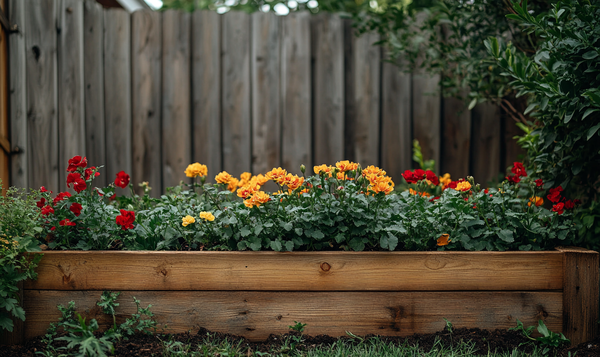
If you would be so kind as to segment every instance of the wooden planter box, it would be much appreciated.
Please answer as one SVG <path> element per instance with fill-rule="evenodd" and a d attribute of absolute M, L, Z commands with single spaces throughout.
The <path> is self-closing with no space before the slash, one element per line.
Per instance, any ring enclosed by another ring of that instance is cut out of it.
<path fill-rule="evenodd" d="M 150 303 L 159 323 L 168 325 L 167 332 L 183 332 L 201 327 L 211 330 L 245 336 L 251 340 L 264 340 L 272 333 L 285 333 L 295 320 L 307 324 L 306 333 L 339 336 L 349 331 L 355 334 L 404 335 L 435 332 L 445 327 L 444 317 L 458 327 L 476 327 L 484 329 L 505 329 L 515 326 L 517 318 L 527 325 L 536 325 L 539 318 L 553 331 L 562 331 L 574 344 L 590 340 L 597 335 L 599 280 L 598 252 L 575 248 L 543 252 L 195 252 L 46 251 L 38 269 L 38 280 L 24 283 L 23 294 L 27 320 L 11 337 L 13 342 L 44 334 L 50 323 L 58 320 L 59 313 L 55 306 L 75 300 L 79 312 L 107 327 L 112 322 L 95 305 L 103 290 L 122 291 L 117 317 L 121 320 L 135 311 L 132 295 L 141 300 L 143 307 Z"/>

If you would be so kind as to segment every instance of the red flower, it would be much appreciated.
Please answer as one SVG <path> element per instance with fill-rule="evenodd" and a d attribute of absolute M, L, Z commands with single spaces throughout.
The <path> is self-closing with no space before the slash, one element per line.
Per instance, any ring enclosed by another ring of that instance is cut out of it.
<path fill-rule="evenodd" d="M 435 203 L 436 200 L 440 199 L 440 196 L 437 196 L 432 198 L 428 201 L 434 203 Z"/>
<path fill-rule="evenodd" d="M 533 181 L 535 182 L 537 187 L 540 187 L 544 185 L 542 184 L 544 184 L 542 179 L 537 179 Z"/>
<path fill-rule="evenodd" d="M 135 220 L 135 214 L 133 211 L 129 211 L 122 209 L 120 211 L 120 215 L 116 217 L 116 223 L 121 226 L 122 231 L 123 230 L 130 229 L 134 228 L 133 224 Z"/>
<path fill-rule="evenodd" d="M 561 186 L 556 187 L 558 188 L 551 188 L 547 197 L 550 201 L 554 203 L 558 203 L 561 199 L 560 195 L 563 190 Z"/>
<path fill-rule="evenodd" d="M 46 203 L 46 199 L 45 198 L 41 198 L 36 204 L 38 208 L 42 208 Z"/>
<path fill-rule="evenodd" d="M 78 167 L 86 168 L 87 164 L 87 159 L 85 156 L 82 160 L 82 157 L 78 155 L 68 160 L 68 165 L 69 165 L 67 169 L 68 172 L 72 172 L 76 171 Z"/>
<path fill-rule="evenodd" d="M 92 167 L 85 169 L 84 175 L 85 173 L 85 179 L 86 181 L 90 179 L 90 177 L 92 174 L 94 169 L 96 169 L 96 167 Z M 100 174 L 99 172 L 95 172 L 94 177 L 98 177 Z"/>
<path fill-rule="evenodd" d="M 65 219 L 59 222 L 60 227 L 61 226 L 76 226 L 76 224 L 75 222 L 71 222 L 69 219 Z"/>
<path fill-rule="evenodd" d="M 425 177 L 425 171 L 421 169 L 415 169 L 414 171 L 414 175 L 417 180 L 420 181 L 424 179 Z"/>
<path fill-rule="evenodd" d="M 437 175 L 430 170 L 425 171 L 426 179 L 433 183 L 434 185 L 438 186 L 439 184 L 439 179 Z"/>
<path fill-rule="evenodd" d="M 124 188 L 129 184 L 130 180 L 130 176 L 123 171 L 120 171 L 120 172 L 116 174 L 115 184 L 117 187 Z"/>
<path fill-rule="evenodd" d="M 553 212 L 557 212 L 559 215 L 564 213 L 565 204 L 563 203 L 558 203 L 554 205 L 552 209 Z"/>
<path fill-rule="evenodd" d="M 86 182 L 84 181 L 79 173 L 69 173 L 67 177 L 67 187 L 70 187 L 71 184 L 73 184 L 73 189 L 77 192 L 79 193 L 87 188 Z"/>
<path fill-rule="evenodd" d="M 44 207 L 41 210 L 41 214 L 45 216 L 54 213 L 54 209 L 50 206 L 49 205 Z"/>
<path fill-rule="evenodd" d="M 79 216 L 81 212 L 82 206 L 82 205 L 76 202 L 74 203 L 72 203 L 69 209 L 71 209 L 69 210 L 75 214 L 75 216 Z"/>
<path fill-rule="evenodd" d="M 527 174 L 524 167 L 522 163 L 518 162 L 514 162 L 513 169 L 512 167 L 511 172 L 517 176 L 522 177 L 526 177 L 527 175 Z"/>
<path fill-rule="evenodd" d="M 405 180 L 410 184 L 418 182 L 418 180 L 414 175 L 412 171 L 406 170 L 402 175 Z"/>
<path fill-rule="evenodd" d="M 48 192 L 48 190 L 43 186 L 41 186 L 40 191 L 41 193 Z"/>
<path fill-rule="evenodd" d="M 52 228 L 49 230 L 54 231 L 56 230 L 56 227 L 52 226 L 54 227 L 50 227 Z"/>
<path fill-rule="evenodd" d="M 565 204 L 565 208 L 570 210 L 573 209 L 574 209 L 575 205 L 574 201 L 568 200 L 563 204 Z"/>
<path fill-rule="evenodd" d="M 506 176 L 506 179 L 510 182 L 515 183 L 515 184 L 520 182 L 520 176 L 515 175 L 513 176 Z"/>
<path fill-rule="evenodd" d="M 484 191 L 485 194 L 488 194 L 489 193 L 489 189 L 486 188 Z"/>
<path fill-rule="evenodd" d="M 56 194 L 58 195 L 54 198 L 53 203 L 54 206 L 59 202 L 65 199 L 66 198 L 71 197 L 71 194 L 68 192 L 62 192 L 58 194 Z"/>

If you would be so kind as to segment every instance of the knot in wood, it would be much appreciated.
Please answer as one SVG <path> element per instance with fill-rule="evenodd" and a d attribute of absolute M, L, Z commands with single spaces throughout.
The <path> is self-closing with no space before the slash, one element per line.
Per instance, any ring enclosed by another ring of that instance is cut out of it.
<path fill-rule="evenodd" d="M 327 262 L 323 262 L 320 266 L 321 270 L 325 271 L 329 271 L 331 268 L 331 267 Z"/>

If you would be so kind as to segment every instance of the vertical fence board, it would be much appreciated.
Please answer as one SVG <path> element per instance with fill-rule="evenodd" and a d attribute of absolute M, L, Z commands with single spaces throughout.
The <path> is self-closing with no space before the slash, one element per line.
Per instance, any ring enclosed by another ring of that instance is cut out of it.
<path fill-rule="evenodd" d="M 436 163 L 435 172 L 439 172 L 441 143 L 440 126 L 441 121 L 440 114 L 441 99 L 439 89 L 440 75 L 413 74 L 412 78 L 413 92 L 413 98 L 412 102 L 413 108 L 413 138 L 419 141 L 422 151 L 424 160 L 434 159 Z"/>
<path fill-rule="evenodd" d="M 280 67 L 281 61 L 280 57 L 281 43 L 281 18 L 273 13 L 256 12 L 252 16 L 252 38 L 251 61 L 252 89 L 252 170 L 254 174 L 265 173 L 275 167 L 281 166 L 281 124 Z"/>
<path fill-rule="evenodd" d="M 379 35 L 375 32 L 369 32 L 357 37 L 353 36 L 353 83 L 348 85 L 354 85 L 354 111 L 355 115 L 354 122 L 355 128 L 354 132 L 355 160 L 365 167 L 369 165 L 379 165 L 380 125 L 380 94 L 381 62 L 381 47 L 372 45 L 379 40 Z"/>
<path fill-rule="evenodd" d="M 191 162 L 191 116 L 190 45 L 191 15 L 185 12 L 171 10 L 163 13 L 163 68 L 162 123 L 163 139 L 162 143 L 163 177 L 163 187 L 171 187 L 177 185 L 181 180 L 186 180 L 184 172 L 186 168 Z"/>
<path fill-rule="evenodd" d="M 311 117 L 311 69 L 310 28 L 310 13 L 291 13 L 282 23 L 282 55 L 281 62 L 282 110 L 283 115 L 282 122 L 282 167 L 295 174 L 300 174 L 300 166 L 304 164 L 310 174 L 313 167 L 311 137 L 312 128 Z"/>
<path fill-rule="evenodd" d="M 59 182 L 61 191 L 66 189 L 66 169 L 70 158 L 76 155 L 85 156 L 85 127 L 84 104 L 84 59 L 83 55 L 84 49 L 83 38 L 84 26 L 83 2 L 76 0 L 60 0 L 58 10 L 59 25 L 58 44 L 58 121 L 59 145 Z"/>
<path fill-rule="evenodd" d="M 57 13 L 56 2 L 51 0 L 26 0 L 25 5 L 25 21 L 27 30 L 25 36 L 27 77 L 26 94 L 27 99 L 28 143 L 27 147 L 28 157 L 29 187 L 38 188 L 45 185 L 50 190 L 57 192 L 59 188 L 58 157 L 57 89 L 57 81 L 56 77 L 57 65 L 56 57 L 57 45 L 56 27 L 57 21 Z"/>
<path fill-rule="evenodd" d="M 24 188 L 29 187 L 28 180 L 28 151 L 27 142 L 26 89 L 26 59 L 25 34 L 27 31 L 27 25 L 25 22 L 25 3 L 21 0 L 9 0 L 8 4 L 9 10 L 8 16 L 11 23 L 16 23 L 19 27 L 19 32 L 10 35 L 9 44 L 9 97 L 10 107 L 9 111 L 10 129 L 10 140 L 12 149 L 19 148 L 21 153 L 11 156 L 11 173 L 10 177 L 11 185 Z"/>
<path fill-rule="evenodd" d="M 221 15 L 211 11 L 195 11 L 192 16 L 192 85 L 193 107 L 193 154 L 192 161 L 207 165 L 209 180 L 222 170 L 221 131 Z"/>
<path fill-rule="evenodd" d="M 443 98 L 443 129 L 442 127 L 443 144 L 441 158 L 441 170 L 438 174 L 450 173 L 452 179 L 465 178 L 469 173 L 469 167 L 471 135 L 471 112 L 468 108 L 464 100 L 453 98 Z"/>
<path fill-rule="evenodd" d="M 516 125 L 516 121 L 505 112 L 503 110 L 501 113 L 503 124 L 503 143 L 504 160 L 500 169 L 502 170 L 513 166 L 514 162 L 523 160 L 519 156 L 526 155 L 526 151 L 521 148 L 517 143 L 515 136 L 521 136 L 525 133 Z"/>
<path fill-rule="evenodd" d="M 498 106 L 487 102 L 475 106 L 472 111 L 472 130 L 473 136 L 471 152 L 471 172 L 478 183 L 487 188 L 487 183 L 496 178 L 500 171 L 500 111 Z"/>
<path fill-rule="evenodd" d="M 105 187 L 109 181 L 106 171 L 106 157 L 104 97 L 104 65 L 103 61 L 104 13 L 101 5 L 94 0 L 85 0 L 84 5 L 84 97 L 85 121 L 85 150 L 89 163 L 93 166 L 105 165 L 100 176 L 95 179 L 94 185 L 98 187 Z"/>
<path fill-rule="evenodd" d="M 9 142 L 8 103 L 8 32 L 5 33 L 4 28 L 0 28 L 0 139 L 2 140 L 4 148 L 4 143 Z M 0 178 L 2 186 L 2 195 L 6 195 L 6 189 L 10 184 L 10 175 L 9 170 L 10 166 L 10 153 L 11 148 L 9 144 L 5 149 L 8 149 L 9 153 L 1 149 L 0 156 Z M 7 14 L 7 9 L 4 2 L 0 0 L 0 10 Z"/>
<path fill-rule="evenodd" d="M 132 25 L 132 81 L 132 181 L 136 183 L 143 181 L 147 181 L 153 189 L 150 194 L 156 198 L 162 193 L 161 150 L 161 41 L 162 26 L 160 13 L 148 10 L 134 12 L 131 17 Z M 139 186 L 135 185 L 136 190 L 141 194 L 142 190 Z"/>
<path fill-rule="evenodd" d="M 222 86 L 222 117 L 223 141 L 222 145 L 223 155 L 223 169 L 235 176 L 239 176 L 242 172 L 251 170 L 251 134 L 250 61 L 250 25 L 251 19 L 249 15 L 241 12 L 230 12 L 223 20 L 222 46 L 223 51 L 222 64 L 223 81 Z"/>
<path fill-rule="evenodd" d="M 312 54 L 314 59 L 313 86 L 314 110 L 313 124 L 314 140 L 314 164 L 333 164 L 337 161 L 344 159 L 344 47 L 343 22 L 337 15 L 325 14 L 313 16 L 312 33 Z"/>
<path fill-rule="evenodd" d="M 411 122 L 411 88 L 412 82 L 410 74 L 402 73 L 398 67 L 391 63 L 387 62 L 383 64 L 382 75 L 382 94 L 381 147 L 381 166 L 396 183 L 400 183 L 402 179 L 400 176 L 404 171 L 411 168 L 412 133 Z"/>

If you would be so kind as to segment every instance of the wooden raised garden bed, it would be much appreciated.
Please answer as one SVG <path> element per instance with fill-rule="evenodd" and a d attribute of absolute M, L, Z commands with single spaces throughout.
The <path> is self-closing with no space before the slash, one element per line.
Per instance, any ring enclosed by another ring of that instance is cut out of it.
<path fill-rule="evenodd" d="M 103 290 L 120 291 L 118 317 L 122 319 L 134 312 L 133 296 L 141 300 L 143 307 L 150 303 L 160 325 L 169 325 L 165 332 L 183 332 L 201 327 L 211 330 L 245 336 L 252 340 L 264 340 L 271 333 L 285 333 L 295 320 L 307 324 L 306 333 L 338 336 L 350 331 L 355 334 L 405 335 L 435 332 L 445 327 L 444 317 L 458 327 L 476 327 L 486 329 L 515 327 L 517 318 L 529 327 L 542 318 L 551 331 L 561 331 L 576 344 L 591 339 L 597 334 L 599 277 L 598 252 L 574 248 L 542 252 L 199 252 L 46 251 L 38 269 L 38 280 L 24 283 L 23 297 L 27 318 L 22 329 L 17 329 L 12 339 L 16 341 L 44 334 L 50 323 L 58 320 L 59 313 L 55 306 L 75 300 L 79 312 L 105 326 L 111 322 L 95 304 Z"/>

